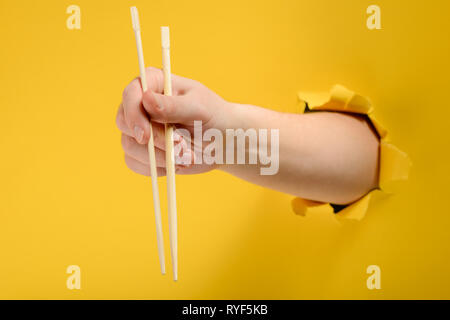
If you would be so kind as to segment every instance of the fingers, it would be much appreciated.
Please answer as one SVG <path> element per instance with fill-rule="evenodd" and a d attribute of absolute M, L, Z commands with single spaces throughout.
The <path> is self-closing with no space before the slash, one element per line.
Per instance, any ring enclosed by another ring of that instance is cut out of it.
<path fill-rule="evenodd" d="M 142 98 L 142 90 L 141 85 L 139 79 L 135 79 L 127 86 L 123 92 L 122 100 L 122 104 L 124 112 L 124 116 L 125 122 L 132 133 L 134 137 L 138 143 L 144 144 L 148 141 L 150 133 L 149 130 L 150 123 L 146 113 L 142 106 L 141 102 Z"/>
<path fill-rule="evenodd" d="M 146 91 L 143 96 L 143 106 L 150 116 L 153 121 L 164 123 L 185 123 L 203 119 L 203 112 L 202 108 L 192 101 L 193 99 L 186 95 L 176 96 L 168 96 L 150 91 Z"/>
<path fill-rule="evenodd" d="M 148 146 L 144 145 L 138 144 L 133 137 L 122 134 L 121 141 L 124 152 L 129 156 L 143 163 L 148 165 L 149 161 Z M 190 149 L 186 142 L 181 143 L 181 140 L 174 141 L 177 154 L 181 155 L 180 160 L 180 164 L 189 164 L 193 163 L 193 157 Z M 157 139 L 159 146 L 155 144 L 155 158 L 157 167 L 165 167 L 165 151 L 164 136 L 162 136 L 162 139 Z"/>
<path fill-rule="evenodd" d="M 200 109 L 195 104 L 191 103 L 186 94 L 198 84 L 196 81 L 178 76 L 172 75 L 173 96 L 168 96 L 164 95 L 164 79 L 163 70 L 151 67 L 150 67 L 147 68 L 148 90 L 143 95 L 142 105 L 153 121 L 164 123 L 181 123 L 201 119 L 202 113 Z"/>
<path fill-rule="evenodd" d="M 138 144 L 133 137 L 122 134 L 122 140 L 121 138 L 122 147 L 126 155 L 134 159 L 147 166 L 149 166 L 149 161 L 148 146 L 144 145 Z M 176 143 L 175 141 L 174 150 L 176 165 L 183 166 L 189 166 L 194 163 L 194 153 L 190 148 L 190 144 L 182 139 Z M 162 149 L 155 147 L 155 158 L 157 167 L 166 167 L 165 151 Z"/>
<path fill-rule="evenodd" d="M 150 124 L 148 116 L 142 105 L 142 98 L 143 92 L 140 80 L 141 79 L 137 78 L 130 82 L 123 92 L 122 99 L 122 103 L 124 122 L 128 127 L 128 130 L 120 130 L 123 132 L 135 138 L 138 143 L 143 144 L 147 144 L 150 136 Z M 162 70 L 156 68 L 150 67 L 146 69 L 148 92 L 155 92 L 159 94 L 162 94 L 164 90 L 164 78 Z M 172 77 L 173 91 L 175 96 L 182 96 L 192 88 L 197 83 L 193 80 L 173 75 Z"/>
<path fill-rule="evenodd" d="M 164 125 L 159 123 L 153 122 L 151 122 L 153 131 L 154 143 L 155 147 L 160 149 L 165 150 L 165 130 Z M 175 142 L 176 142 L 180 141 L 181 137 L 182 136 L 176 136 L 177 137 L 174 137 Z"/>
<path fill-rule="evenodd" d="M 150 176 L 150 169 L 148 165 L 144 164 L 133 158 L 127 155 L 125 155 L 125 160 L 127 167 L 136 173 L 147 176 Z M 157 173 L 158 177 L 167 175 L 166 174 L 166 172 L 165 168 L 157 167 Z"/>
<path fill-rule="evenodd" d="M 122 147 L 126 155 L 140 162 L 148 167 L 149 165 L 149 158 L 148 149 L 147 145 L 142 145 L 137 143 L 134 138 L 128 136 L 123 134 L 122 137 Z M 155 148 L 155 152 L 156 166 L 159 167 L 165 167 L 165 152 L 159 148 Z"/>
<path fill-rule="evenodd" d="M 118 128 L 122 133 L 131 137 L 134 137 L 134 133 L 132 131 L 128 126 L 125 121 L 125 117 L 124 113 L 123 104 L 121 103 L 118 110 L 116 118 L 116 125 Z"/>
<path fill-rule="evenodd" d="M 165 132 L 164 125 L 155 122 L 151 122 L 153 131 L 154 140 L 154 144 L 157 148 L 165 150 Z M 135 135 L 133 131 L 129 128 L 125 121 L 125 117 L 123 107 L 121 103 L 118 111 L 116 119 L 116 124 L 119 130 L 125 135 L 135 140 Z M 181 140 L 181 135 L 174 135 L 174 141 L 177 142 Z M 144 146 L 148 143 L 148 139 L 145 139 L 145 143 L 142 145 Z M 147 135 L 150 136 L 150 134 Z"/>

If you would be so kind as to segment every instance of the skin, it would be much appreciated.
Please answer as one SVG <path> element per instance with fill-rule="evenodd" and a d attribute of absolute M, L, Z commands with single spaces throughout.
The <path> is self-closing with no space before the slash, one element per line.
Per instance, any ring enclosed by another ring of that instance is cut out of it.
<path fill-rule="evenodd" d="M 187 137 L 182 135 L 180 130 L 174 132 L 174 142 L 182 151 L 182 158 L 185 164 L 179 162 L 176 166 L 177 174 L 196 174 L 218 169 L 250 182 L 299 197 L 312 200 L 340 204 L 352 203 L 376 187 L 378 182 L 379 140 L 371 125 L 362 116 L 332 112 L 322 112 L 303 114 L 282 113 L 259 107 L 228 102 L 197 81 L 173 75 L 173 96 L 163 96 L 163 72 L 159 69 L 147 67 L 148 91 L 143 95 L 139 78 L 133 79 L 123 92 L 123 97 L 117 115 L 116 123 L 122 134 L 122 146 L 125 153 L 125 162 L 132 171 L 146 176 L 150 175 L 147 145 L 150 134 L 150 124 L 153 128 L 158 176 L 165 176 L 165 154 L 164 123 L 170 123 L 181 129 L 187 129 L 193 137 L 193 120 L 202 120 L 203 130 L 215 128 L 222 132 L 225 139 L 225 129 L 279 129 L 279 172 L 274 175 L 260 175 L 261 164 L 223 164 L 219 165 L 193 164 L 195 155 L 193 142 Z M 203 149 L 208 143 L 195 147 Z"/>

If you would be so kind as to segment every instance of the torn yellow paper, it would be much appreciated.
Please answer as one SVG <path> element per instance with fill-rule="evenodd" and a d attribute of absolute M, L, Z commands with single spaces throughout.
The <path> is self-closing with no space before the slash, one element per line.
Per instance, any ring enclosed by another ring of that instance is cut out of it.
<path fill-rule="evenodd" d="M 295 214 L 302 216 L 305 216 L 308 209 L 308 208 L 312 208 L 322 206 L 329 206 L 329 204 L 321 202 L 299 198 L 298 197 L 293 199 L 291 204 Z"/>
<path fill-rule="evenodd" d="M 329 93 L 308 93 L 298 92 L 299 104 L 299 113 L 303 113 L 309 111 L 328 111 L 345 112 L 365 114 L 372 123 L 380 138 L 380 154 L 379 189 L 384 192 L 392 193 L 398 189 L 398 182 L 407 180 L 412 163 L 406 154 L 393 145 L 387 142 L 387 131 L 373 115 L 373 109 L 369 99 L 350 90 L 341 85 L 334 85 Z M 361 220 L 365 215 L 369 206 L 374 190 L 373 190 L 360 199 L 342 209 L 336 213 L 336 217 L 343 219 Z M 310 208 L 326 205 L 331 206 L 330 204 L 298 198 L 294 198 L 291 204 L 294 212 L 299 215 L 305 216 Z"/>
<path fill-rule="evenodd" d="M 301 105 L 306 105 L 307 102 L 309 110 L 323 110 L 347 112 L 366 114 L 371 113 L 371 104 L 368 99 L 349 90 L 341 85 L 336 85 L 331 88 L 330 93 L 323 93 L 319 94 L 315 93 L 309 93 L 299 92 L 298 97 Z"/>
<path fill-rule="evenodd" d="M 412 164 L 407 154 L 403 152 L 393 145 L 386 142 L 382 140 L 380 143 L 380 163 L 379 184 L 379 188 L 385 192 L 392 193 L 399 190 L 398 189 L 399 182 L 403 181 L 408 179 L 409 172 Z"/>
<path fill-rule="evenodd" d="M 373 190 L 357 201 L 350 205 L 345 208 L 335 215 L 339 218 L 344 219 L 348 219 L 360 221 L 365 215 L 369 206 L 373 193 L 377 190 Z"/>

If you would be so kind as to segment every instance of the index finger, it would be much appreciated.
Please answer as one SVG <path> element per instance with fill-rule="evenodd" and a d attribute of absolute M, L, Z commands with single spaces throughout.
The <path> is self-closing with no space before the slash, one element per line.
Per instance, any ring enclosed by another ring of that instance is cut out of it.
<path fill-rule="evenodd" d="M 134 133 L 134 137 L 139 143 L 143 144 L 147 143 L 150 137 L 150 123 L 148 115 L 142 104 L 143 90 L 139 77 L 131 81 L 130 83 L 123 92 L 122 102 L 124 113 L 125 121 L 130 131 Z M 156 93 L 163 94 L 164 90 L 164 77 L 162 69 L 151 67 L 146 68 L 146 73 L 148 90 Z M 173 95 L 185 95 L 196 83 L 196 81 L 178 76 L 174 75 L 172 77 Z"/>

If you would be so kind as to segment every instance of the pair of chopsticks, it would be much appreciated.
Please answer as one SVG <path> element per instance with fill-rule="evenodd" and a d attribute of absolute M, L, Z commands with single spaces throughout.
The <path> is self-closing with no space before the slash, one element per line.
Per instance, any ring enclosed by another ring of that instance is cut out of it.
<path fill-rule="evenodd" d="M 173 275 L 175 282 L 178 278 L 178 268 L 177 227 L 176 194 L 175 191 L 175 167 L 173 137 L 173 125 L 165 123 L 166 168 L 168 199 L 169 230 Z M 148 149 L 150 161 L 150 167 L 155 215 L 157 241 L 160 264 L 162 274 L 165 274 L 165 262 L 163 238 L 161 218 L 161 213 L 157 180 L 157 174 L 153 130 L 150 124 L 150 138 L 148 144 Z M 170 60 L 170 48 L 169 27 L 161 27 L 162 59 L 164 78 L 164 95 L 172 95 L 172 90 Z M 141 83 L 143 92 L 147 91 L 147 84 L 141 37 L 138 12 L 136 7 L 131 7 L 131 14 L 133 27 L 135 35 L 138 57 Z"/>

